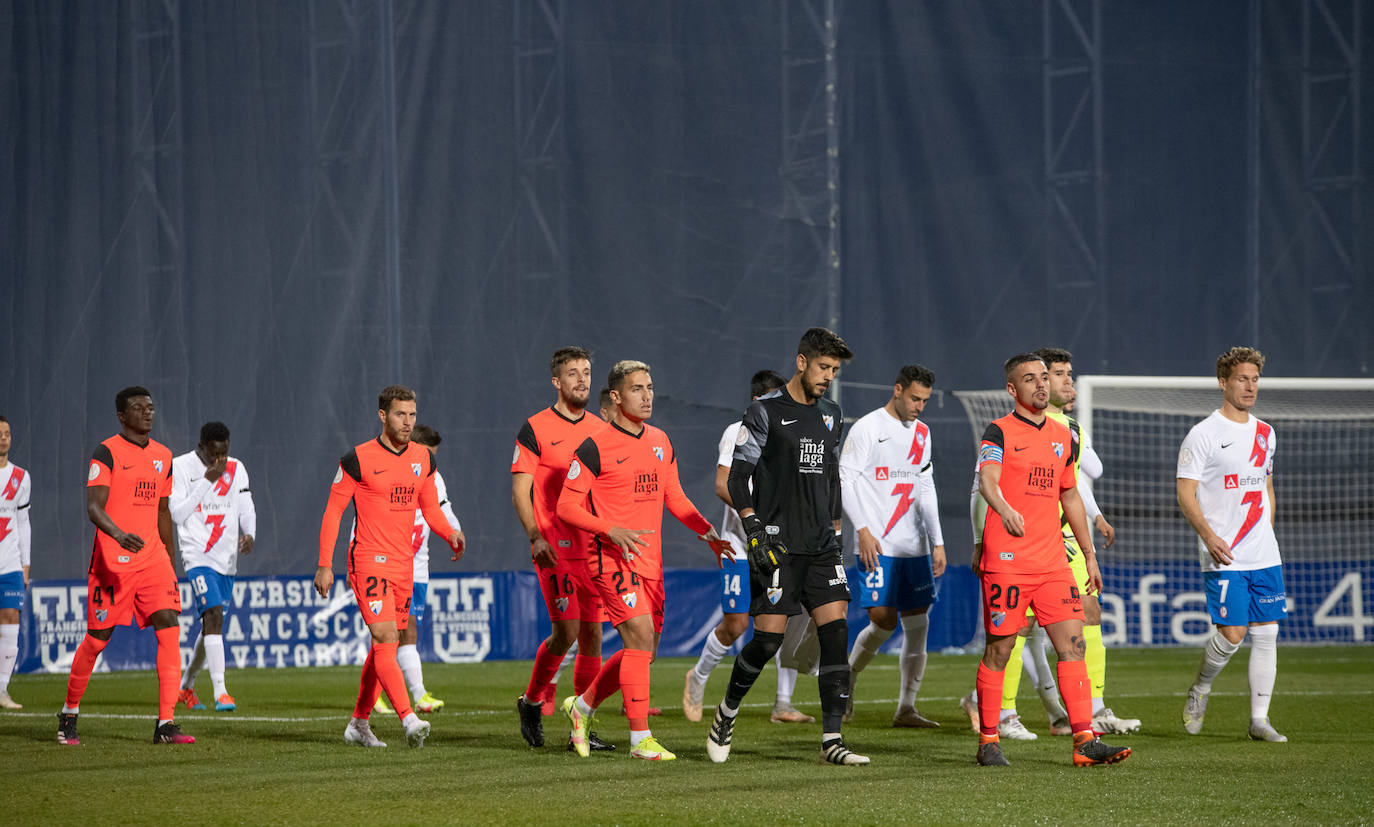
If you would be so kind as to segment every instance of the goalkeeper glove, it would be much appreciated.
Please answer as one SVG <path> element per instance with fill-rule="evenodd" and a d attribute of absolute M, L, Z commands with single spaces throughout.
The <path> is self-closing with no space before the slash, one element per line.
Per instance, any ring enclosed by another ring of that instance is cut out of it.
<path fill-rule="evenodd" d="M 767 528 L 756 514 L 752 514 L 742 520 L 746 535 L 748 560 L 763 577 L 771 576 L 779 567 L 783 555 L 787 554 L 786 546 L 769 535 Z"/>

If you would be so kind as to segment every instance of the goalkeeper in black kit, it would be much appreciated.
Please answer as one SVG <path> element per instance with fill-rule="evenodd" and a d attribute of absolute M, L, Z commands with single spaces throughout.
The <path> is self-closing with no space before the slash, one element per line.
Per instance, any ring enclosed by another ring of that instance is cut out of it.
<path fill-rule="evenodd" d="M 807 610 L 816 623 L 820 652 L 819 685 L 823 718 L 821 761 L 848 766 L 869 764 L 869 758 L 848 750 L 841 737 L 841 723 L 845 710 L 849 684 L 847 614 L 849 598 L 839 535 L 841 520 L 839 461 L 843 424 L 840 406 L 823 397 L 844 363 L 854 355 L 841 337 L 825 328 L 811 328 L 800 338 L 795 373 L 785 386 L 755 400 L 745 414 L 727 481 L 732 502 L 736 504 L 746 533 L 751 577 L 751 611 L 755 632 L 735 661 L 726 696 L 716 709 L 707 744 L 708 757 L 718 764 L 728 759 L 739 706 L 764 667 L 781 646 L 788 617 Z"/>

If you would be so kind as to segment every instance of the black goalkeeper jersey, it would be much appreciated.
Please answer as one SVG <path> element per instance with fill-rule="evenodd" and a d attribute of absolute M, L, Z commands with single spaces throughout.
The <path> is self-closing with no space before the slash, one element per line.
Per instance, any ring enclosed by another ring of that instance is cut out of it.
<path fill-rule="evenodd" d="M 755 400 L 746 411 L 735 449 L 731 473 L 752 478 L 751 504 L 765 525 L 779 527 L 779 538 L 791 553 L 813 555 L 836 548 L 834 522 L 841 518 L 839 464 L 843 423 L 840 406 L 822 397 L 814 406 L 795 402 L 783 387 Z"/>

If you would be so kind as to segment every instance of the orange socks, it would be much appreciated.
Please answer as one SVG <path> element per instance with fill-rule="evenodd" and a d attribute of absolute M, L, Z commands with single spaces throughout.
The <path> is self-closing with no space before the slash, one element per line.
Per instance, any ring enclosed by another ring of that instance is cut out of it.
<path fill-rule="evenodd" d="M 525 693 L 526 700 L 531 703 L 541 700 L 547 694 L 548 686 L 562 661 L 563 655 L 555 655 L 549 651 L 546 640 L 540 644 L 535 657 L 530 680 Z"/>
<path fill-rule="evenodd" d="M 643 650 L 626 649 L 622 651 L 622 658 L 619 670 L 621 687 L 630 731 L 649 731 L 648 721 L 651 653 Z"/>
<path fill-rule="evenodd" d="M 1066 661 L 1062 660 L 1057 663 L 1056 672 L 1061 693 L 1064 699 L 1073 733 L 1091 732 L 1092 707 L 1091 688 L 1085 661 Z"/>
<path fill-rule="evenodd" d="M 1005 675 L 1004 671 L 995 671 L 989 668 L 980 661 L 977 670 L 976 684 L 981 733 L 985 736 L 997 736 L 1003 686 Z"/>
<path fill-rule="evenodd" d="M 621 689 L 622 678 L 621 671 L 621 665 L 623 661 L 624 650 L 620 650 L 604 661 L 600 670 L 588 692 L 587 700 L 590 706 L 595 709 L 608 698 Z"/>
<path fill-rule="evenodd" d="M 83 637 L 74 656 L 69 676 L 66 699 L 66 707 L 72 709 L 77 708 L 89 682 L 94 666 L 99 655 L 108 644 L 108 640 L 99 640 L 88 634 Z"/>
<path fill-rule="evenodd" d="M 579 654 L 575 655 L 573 676 L 575 693 L 581 695 L 591 687 L 601 669 L 602 659 L 600 655 L 592 656 Z"/>

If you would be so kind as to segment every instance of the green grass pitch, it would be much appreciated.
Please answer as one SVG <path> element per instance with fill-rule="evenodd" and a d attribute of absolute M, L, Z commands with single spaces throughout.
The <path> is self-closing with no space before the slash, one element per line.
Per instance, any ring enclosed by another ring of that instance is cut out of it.
<path fill-rule="evenodd" d="M 679 760 L 653 765 L 628 757 L 628 735 L 616 695 L 598 719 L 596 731 L 622 748 L 582 760 L 564 750 L 567 729 L 561 716 L 545 718 L 549 746 L 530 750 L 519 737 L 514 702 L 528 677 L 528 662 L 425 666 L 427 688 L 448 702 L 448 709 L 430 716 L 434 731 L 423 750 L 408 750 L 395 716 L 377 716 L 375 728 L 388 750 L 347 747 L 341 739 L 356 689 L 358 668 L 230 671 L 229 682 L 240 706 L 236 713 L 182 713 L 178 720 L 199 743 L 184 747 L 151 745 L 156 677 L 148 672 L 95 675 L 82 705 L 80 747 L 60 747 L 53 738 L 66 676 L 18 676 L 10 687 L 23 712 L 0 712 L 4 824 L 90 823 L 231 824 L 316 823 L 355 824 L 936 824 L 1103 823 L 1107 824 L 1358 823 L 1374 820 L 1374 773 L 1369 706 L 1374 699 L 1374 646 L 1282 648 L 1272 719 L 1290 742 L 1272 745 L 1247 740 L 1246 652 L 1241 652 L 1215 684 L 1203 734 L 1185 735 L 1179 715 L 1200 654 L 1193 650 L 1111 650 L 1107 701 L 1122 715 L 1144 719 L 1141 734 L 1108 738 L 1136 750 L 1124 765 L 1072 769 L 1067 738 L 1050 738 L 1038 699 L 1023 681 L 1021 713 L 1040 740 L 1005 744 L 1009 769 L 978 768 L 973 761 L 977 741 L 955 701 L 974 681 L 975 656 L 932 655 L 918 706 L 944 725 L 938 730 L 893 730 L 889 725 L 897 689 L 896 657 L 880 655 L 858 681 L 855 721 L 845 728 L 847 743 L 874 760 L 869 767 L 841 768 L 818 763 L 819 725 L 777 725 L 768 720 L 776 672 L 767 669 L 740 716 L 731 760 L 723 766 L 710 764 L 703 751 L 707 723 L 691 724 L 680 715 L 685 659 L 665 660 L 654 665 L 653 703 L 665 709 L 650 725 Z M 819 715 L 815 680 L 801 678 L 796 706 Z M 707 705 L 719 700 L 728 676 L 729 659 L 711 676 Z"/>

